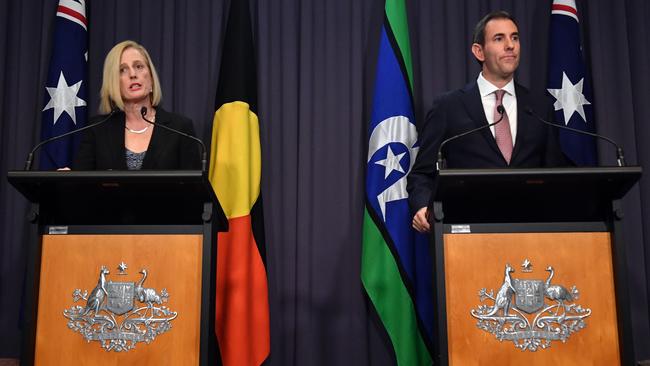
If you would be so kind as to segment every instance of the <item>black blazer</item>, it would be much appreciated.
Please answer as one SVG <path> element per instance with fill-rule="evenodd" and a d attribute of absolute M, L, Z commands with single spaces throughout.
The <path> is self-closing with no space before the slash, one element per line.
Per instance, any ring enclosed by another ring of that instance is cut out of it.
<path fill-rule="evenodd" d="M 121 111 L 116 113 L 104 123 L 86 131 L 82 139 L 73 163 L 73 170 L 127 170 L 125 151 L 125 114 Z M 200 169 L 201 165 L 200 160 L 199 148 L 195 142 L 189 139 L 161 128 L 154 128 L 152 136 L 141 169 L 156 170 L 185 170 Z M 194 136 L 194 130 L 191 119 L 168 112 L 157 106 L 156 111 L 156 124 L 162 124 Z M 91 119 L 89 123 L 97 122 L 106 116 L 98 116 Z"/>
<path fill-rule="evenodd" d="M 527 168 L 561 166 L 569 165 L 561 150 L 556 129 L 543 124 L 525 112 L 527 106 L 547 120 L 553 120 L 553 110 L 548 96 L 532 96 L 527 89 L 515 83 L 515 92 L 517 100 L 517 133 L 510 165 L 504 159 L 489 128 L 464 136 L 445 145 L 443 152 L 448 168 Z M 423 125 L 418 127 L 420 148 L 413 167 L 408 177 L 407 190 L 409 194 L 409 204 L 413 212 L 427 206 L 435 189 L 435 166 L 438 148 L 443 140 L 460 133 L 488 124 L 482 103 L 477 83 L 473 82 L 461 89 L 446 93 L 437 98 Z"/>

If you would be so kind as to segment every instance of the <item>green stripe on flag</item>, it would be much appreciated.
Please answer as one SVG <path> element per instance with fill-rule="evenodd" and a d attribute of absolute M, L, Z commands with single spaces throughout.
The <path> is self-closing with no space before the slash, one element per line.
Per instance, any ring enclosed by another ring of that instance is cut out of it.
<path fill-rule="evenodd" d="M 394 257 L 381 233 L 370 216 L 366 207 L 364 211 L 363 236 L 362 271 L 361 276 L 364 287 L 376 310 L 392 342 L 396 356 L 398 365 L 432 365 L 432 359 L 418 329 L 414 305 L 402 279 Z"/>
<path fill-rule="evenodd" d="M 413 77 L 411 51 L 406 4 L 405 0 L 386 0 L 385 7 L 386 16 L 388 19 L 389 25 L 396 40 L 408 75 L 410 90 L 413 91 Z"/>

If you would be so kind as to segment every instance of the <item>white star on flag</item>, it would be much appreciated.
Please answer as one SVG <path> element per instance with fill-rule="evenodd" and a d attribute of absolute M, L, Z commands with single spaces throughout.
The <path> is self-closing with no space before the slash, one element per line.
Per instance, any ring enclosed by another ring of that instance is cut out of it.
<path fill-rule="evenodd" d="M 381 165 L 385 167 L 385 179 L 394 171 L 399 171 L 397 172 L 405 173 L 399 162 L 400 162 L 401 158 L 406 154 L 404 152 L 396 156 L 392 151 L 392 149 L 388 145 L 387 155 L 385 159 L 381 160 L 375 162 L 375 164 Z"/>
<path fill-rule="evenodd" d="M 46 87 L 51 99 L 42 111 L 54 108 L 54 117 L 53 124 L 55 124 L 62 113 L 65 112 L 70 116 L 74 124 L 76 125 L 76 120 L 75 107 L 85 106 L 86 102 L 82 99 L 77 97 L 77 94 L 81 86 L 82 80 L 73 85 L 69 85 L 61 71 L 58 81 L 57 87 Z"/>
<path fill-rule="evenodd" d="M 568 125 L 570 119 L 574 112 L 578 112 L 578 113 L 586 124 L 586 118 L 583 105 L 587 105 L 591 104 L 585 97 L 582 91 L 584 78 L 579 81 L 574 85 L 564 71 L 563 74 L 562 85 L 561 89 L 548 89 L 549 93 L 555 97 L 556 101 L 554 107 L 556 111 L 563 109 L 564 121 L 565 125 Z"/>

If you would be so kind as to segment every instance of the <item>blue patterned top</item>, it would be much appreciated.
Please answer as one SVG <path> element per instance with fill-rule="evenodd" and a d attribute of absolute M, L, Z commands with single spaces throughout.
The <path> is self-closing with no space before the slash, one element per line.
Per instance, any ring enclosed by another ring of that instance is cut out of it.
<path fill-rule="evenodd" d="M 128 170 L 140 170 L 142 166 L 142 164 L 146 154 L 146 150 L 142 152 L 138 153 L 133 152 L 128 149 L 125 149 L 126 153 L 126 163 Z"/>

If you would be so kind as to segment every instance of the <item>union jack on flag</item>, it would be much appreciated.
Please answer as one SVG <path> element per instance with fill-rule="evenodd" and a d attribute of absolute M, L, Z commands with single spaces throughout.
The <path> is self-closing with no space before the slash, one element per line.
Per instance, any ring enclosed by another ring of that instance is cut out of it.
<path fill-rule="evenodd" d="M 59 0 L 56 15 L 52 40 L 52 51 L 48 75 L 45 87 L 44 107 L 42 113 L 42 120 L 41 139 L 43 140 L 85 126 L 87 118 L 87 25 L 85 0 Z M 71 136 L 55 141 L 44 146 L 41 153 L 40 168 L 44 170 L 60 168 L 70 165 L 80 138 L 79 133 Z"/>

